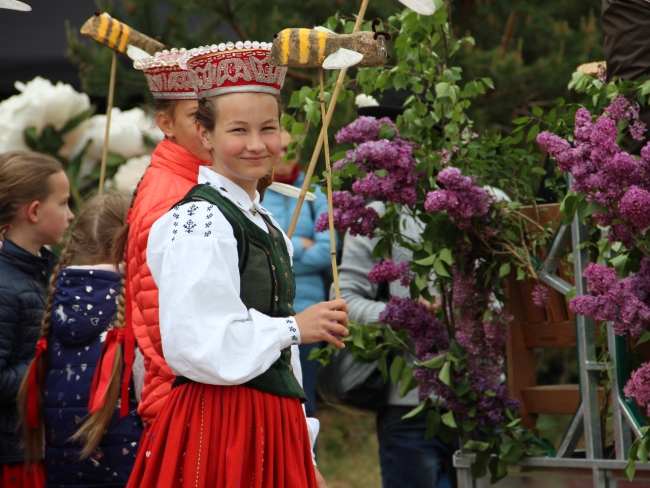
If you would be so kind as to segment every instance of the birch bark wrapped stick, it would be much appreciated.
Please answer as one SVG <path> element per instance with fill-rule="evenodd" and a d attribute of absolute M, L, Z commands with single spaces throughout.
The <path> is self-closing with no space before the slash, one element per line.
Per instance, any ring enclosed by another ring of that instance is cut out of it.
<path fill-rule="evenodd" d="M 109 86 L 105 135 L 101 163 L 101 167 L 98 194 L 102 194 L 106 172 L 111 116 L 113 105 L 118 52 L 127 55 L 133 60 L 143 59 L 163 50 L 165 46 L 161 43 L 131 28 L 127 25 L 111 17 L 106 13 L 96 14 L 83 24 L 80 30 L 82 34 L 112 49 L 113 53 Z"/>

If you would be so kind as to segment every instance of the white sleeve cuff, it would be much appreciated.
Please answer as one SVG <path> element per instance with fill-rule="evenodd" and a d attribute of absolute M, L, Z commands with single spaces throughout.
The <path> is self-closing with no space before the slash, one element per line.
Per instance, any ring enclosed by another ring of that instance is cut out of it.
<path fill-rule="evenodd" d="M 294 345 L 300 344 L 301 342 L 300 332 L 297 323 L 293 317 L 273 318 L 276 325 L 280 339 L 281 349 Z"/>

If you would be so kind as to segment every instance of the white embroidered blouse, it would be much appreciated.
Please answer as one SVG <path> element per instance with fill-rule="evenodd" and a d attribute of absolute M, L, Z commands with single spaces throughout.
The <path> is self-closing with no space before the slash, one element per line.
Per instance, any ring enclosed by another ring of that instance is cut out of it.
<path fill-rule="evenodd" d="M 239 297 L 240 285 L 237 245 L 231 225 L 216 206 L 207 202 L 197 201 L 175 207 L 155 222 L 150 231 L 147 248 L 147 263 L 159 291 L 160 332 L 165 359 L 173 373 L 201 383 L 219 385 L 236 385 L 245 383 L 266 371 L 279 358 L 281 349 L 292 346 L 291 360 L 294 373 L 302 386 L 302 375 L 297 344 L 301 344 L 299 330 L 293 318 L 273 318 L 245 306 Z M 245 216 L 268 233 L 268 227 L 260 214 L 272 215 L 260 205 L 258 194 L 253 202 L 245 191 L 229 179 L 216 173 L 209 167 L 200 167 L 198 182 L 211 185 L 241 209 Z M 312 448 L 319 429 L 318 419 L 307 418 Z M 294 255 L 291 240 L 283 233 L 289 254 Z"/>

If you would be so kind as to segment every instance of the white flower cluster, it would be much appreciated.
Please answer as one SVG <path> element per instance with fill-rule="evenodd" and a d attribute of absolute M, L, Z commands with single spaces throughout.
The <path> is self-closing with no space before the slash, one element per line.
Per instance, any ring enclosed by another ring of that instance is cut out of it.
<path fill-rule="evenodd" d="M 356 96 L 355 101 L 356 106 L 360 108 L 369 107 L 374 107 L 379 106 L 378 101 L 373 97 L 365 94 L 361 94 Z"/>
<path fill-rule="evenodd" d="M 70 85 L 58 82 L 55 86 L 48 80 L 38 77 L 27 83 L 16 82 L 16 88 L 20 93 L 0 103 L 0 153 L 13 150 L 29 150 L 24 138 L 24 130 L 33 127 L 39 135 L 46 126 L 52 125 L 56 131 L 60 130 L 74 117 L 89 109 L 90 103 L 87 94 L 76 92 Z M 163 139 L 164 135 L 142 109 L 136 108 L 124 112 L 117 108 L 112 108 L 108 152 L 128 160 L 150 154 L 152 149 L 143 142 L 146 136 L 156 143 Z M 89 144 L 82 163 L 81 176 L 89 174 L 100 161 L 105 137 L 106 114 L 98 114 L 85 121 L 63 137 L 64 144 L 60 149 L 58 155 L 64 159 L 69 160 L 77 156 Z M 141 167 L 141 165 L 134 163 L 133 167 Z"/>
<path fill-rule="evenodd" d="M 148 166 L 150 165 L 151 159 L 150 155 L 141 156 L 129 159 L 119 167 L 117 172 L 110 183 L 108 181 L 106 185 L 128 195 L 132 195 L 136 187 Z"/>
<path fill-rule="evenodd" d="M 29 150 L 23 135 L 25 129 L 33 127 L 39 135 L 45 126 L 52 125 L 57 130 L 61 130 L 67 122 L 90 107 L 90 101 L 86 94 L 77 92 L 69 85 L 60 82 L 53 86 L 49 80 L 37 77 L 28 83 L 16 82 L 15 87 L 21 93 L 7 99 L 0 103 L 0 153 L 13 150 Z M 65 136 L 62 152 L 70 152 L 81 132 L 80 127 Z"/>
<path fill-rule="evenodd" d="M 122 111 L 117 108 L 113 108 L 111 114 L 110 130 L 108 148 L 108 152 L 128 159 L 150 153 L 150 149 L 144 144 L 144 137 L 147 136 L 155 142 L 162 140 L 164 135 L 142 109 L 136 108 L 126 111 Z M 99 114 L 90 118 L 84 125 L 83 134 L 79 137 L 71 155 L 73 157 L 79 154 L 90 140 L 92 141 L 84 157 L 83 165 L 93 165 L 100 161 L 103 147 L 106 127 L 106 114 Z"/>

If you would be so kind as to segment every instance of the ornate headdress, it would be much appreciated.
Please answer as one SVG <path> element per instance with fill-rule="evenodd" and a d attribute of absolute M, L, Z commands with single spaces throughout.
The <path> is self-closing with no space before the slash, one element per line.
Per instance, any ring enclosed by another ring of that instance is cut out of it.
<path fill-rule="evenodd" d="M 155 99 L 169 99 L 174 100 L 193 99 L 197 99 L 196 93 L 188 72 L 179 66 L 179 58 L 188 52 L 185 48 L 179 49 L 173 48 L 171 51 L 165 50 L 154 55 L 154 56 L 141 59 L 134 62 L 134 67 L 144 72 L 146 78 L 151 92 Z"/>
<path fill-rule="evenodd" d="M 268 62 L 268 57 L 273 43 L 240 41 L 236 43 L 231 42 L 197 48 L 191 50 L 181 57 L 179 64 L 189 72 L 199 98 L 204 98 L 231 93 L 242 92 L 259 92 L 278 95 L 283 85 L 287 70 L 287 67 L 271 66 Z"/>

